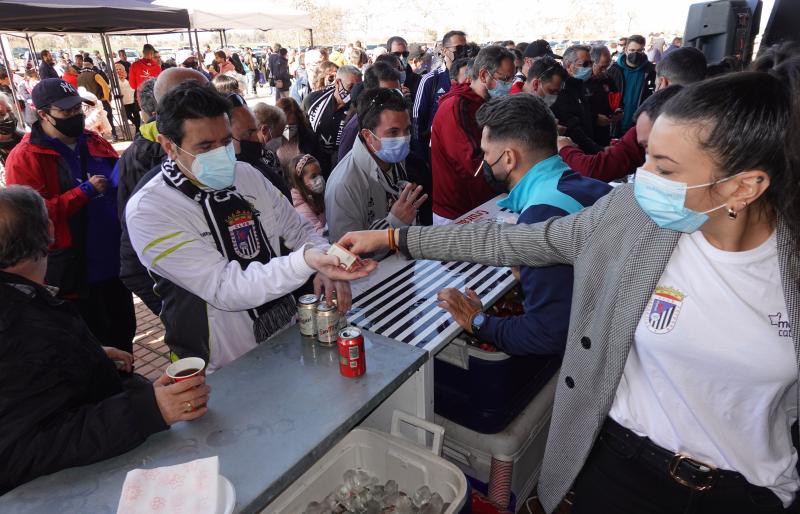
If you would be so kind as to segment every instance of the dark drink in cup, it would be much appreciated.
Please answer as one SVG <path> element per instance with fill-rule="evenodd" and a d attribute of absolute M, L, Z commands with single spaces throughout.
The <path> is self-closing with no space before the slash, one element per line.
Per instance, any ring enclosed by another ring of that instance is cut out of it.
<path fill-rule="evenodd" d="M 179 382 L 200 374 L 204 371 L 206 364 L 203 359 L 196 357 L 188 357 L 174 362 L 167 367 L 166 374 L 171 378 L 173 382 Z"/>

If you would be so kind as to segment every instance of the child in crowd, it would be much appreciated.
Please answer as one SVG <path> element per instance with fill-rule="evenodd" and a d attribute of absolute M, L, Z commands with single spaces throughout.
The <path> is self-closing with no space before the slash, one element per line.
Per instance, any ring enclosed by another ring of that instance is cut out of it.
<path fill-rule="evenodd" d="M 323 235 L 327 232 L 324 203 L 325 183 L 319 162 L 309 154 L 300 154 L 289 161 L 286 174 L 289 178 L 293 204 L 296 210 L 310 222 L 318 234 Z"/>

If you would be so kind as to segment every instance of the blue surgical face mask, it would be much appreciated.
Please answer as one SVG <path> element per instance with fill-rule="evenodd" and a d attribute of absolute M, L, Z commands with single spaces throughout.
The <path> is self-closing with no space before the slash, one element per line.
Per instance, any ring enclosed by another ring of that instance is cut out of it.
<path fill-rule="evenodd" d="M 216 190 L 224 189 L 231 186 L 234 181 L 234 175 L 236 160 L 233 144 L 229 143 L 228 145 L 216 148 L 207 152 L 195 155 L 190 153 L 176 145 L 179 150 L 187 154 L 195 157 L 191 167 L 191 172 L 198 181 L 209 188 Z"/>
<path fill-rule="evenodd" d="M 495 88 L 488 89 L 488 93 L 491 98 L 503 97 L 508 95 L 510 91 L 513 84 L 512 81 L 506 81 L 496 80 L 496 84 Z"/>
<path fill-rule="evenodd" d="M 685 207 L 686 190 L 707 187 L 729 180 L 732 176 L 713 182 L 688 187 L 686 183 L 671 181 L 641 168 L 637 168 L 634 184 L 634 195 L 641 208 L 659 227 L 686 233 L 692 233 L 699 229 L 708 219 L 708 213 L 721 209 L 725 204 L 704 212 L 698 212 Z"/>
<path fill-rule="evenodd" d="M 574 77 L 575 78 L 582 81 L 587 81 L 591 77 L 592 73 L 592 67 L 584 67 L 580 68 L 575 72 Z"/>
<path fill-rule="evenodd" d="M 410 149 L 410 136 L 397 137 L 391 138 L 378 138 L 373 132 L 373 136 L 381 142 L 381 149 L 374 152 L 378 158 L 387 163 L 397 163 L 402 161 L 408 156 Z"/>

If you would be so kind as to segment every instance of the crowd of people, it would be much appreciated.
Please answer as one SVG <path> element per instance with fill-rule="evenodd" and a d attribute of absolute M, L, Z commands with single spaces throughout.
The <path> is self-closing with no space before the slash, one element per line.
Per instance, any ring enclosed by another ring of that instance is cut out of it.
<path fill-rule="evenodd" d="M 576 494 L 572 513 L 645 512 L 783 512 L 793 504 L 800 482 L 791 428 L 797 422 L 800 298 L 800 47 L 793 43 L 767 49 L 747 70 L 719 72 L 698 49 L 631 36 L 621 39 L 616 56 L 605 46 L 572 45 L 556 56 L 547 40 L 479 46 L 454 29 L 430 49 L 395 35 L 373 59 L 356 43 L 339 52 L 317 47 L 298 55 L 278 46 L 264 63 L 248 47 L 242 55 L 210 50 L 163 69 L 149 44 L 132 64 L 121 51 L 112 71 L 82 53 L 61 74 L 48 51 L 30 92 L 31 131 L 19 131 L 11 99 L 0 95 L 0 155 L 7 185 L 0 190 L 0 409 L 5 424 L 0 439 L 0 494 L 39 475 L 121 454 L 169 425 L 202 417 L 211 393 L 202 376 L 172 385 L 166 377 L 151 384 L 134 373 L 132 343 L 136 327 L 133 293 L 161 318 L 172 358 L 202 357 L 213 374 L 294 322 L 296 296 L 309 292 L 324 296 L 346 314 L 353 300 L 349 282 L 367 276 L 389 251 L 416 258 L 513 266 L 524 296 L 524 314 L 503 318 L 489 316 L 475 291 L 441 290 L 438 302 L 464 329 L 511 355 L 561 355 L 563 361 L 539 488 L 540 501 L 550 513 L 572 487 Z M 110 112 L 108 71 L 115 73 L 136 137 L 120 157 L 100 131 L 88 128 L 89 108 Z M 516 224 L 453 225 L 455 219 L 501 194 L 500 206 L 520 216 Z M 336 241 L 364 258 L 361 266 L 347 272 L 325 250 Z M 276 104 L 248 103 L 248 94 L 269 81 Z"/>

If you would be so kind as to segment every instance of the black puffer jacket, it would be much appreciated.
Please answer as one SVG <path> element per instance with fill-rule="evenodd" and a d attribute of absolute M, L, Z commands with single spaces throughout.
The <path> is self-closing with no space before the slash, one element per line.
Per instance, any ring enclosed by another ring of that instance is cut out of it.
<path fill-rule="evenodd" d="M 69 467 L 85 465 L 119 455 L 139 445 L 150 435 L 168 428 L 159 412 L 152 385 L 139 375 L 121 376 L 71 304 L 55 297 L 45 288 L 16 275 L 0 272 L 0 421 L 0 495 L 27 481 Z"/>
<path fill-rule="evenodd" d="M 127 288 L 144 302 L 147 307 L 156 315 L 160 315 L 162 304 L 162 300 L 154 291 L 155 282 L 144 265 L 139 260 L 138 256 L 132 246 L 128 233 L 127 224 L 123 213 L 121 221 L 120 262 L 120 279 Z M 159 164 L 146 173 L 137 184 L 136 183 L 129 193 L 128 198 L 132 196 L 155 176 L 161 173 L 161 168 Z"/>

